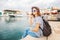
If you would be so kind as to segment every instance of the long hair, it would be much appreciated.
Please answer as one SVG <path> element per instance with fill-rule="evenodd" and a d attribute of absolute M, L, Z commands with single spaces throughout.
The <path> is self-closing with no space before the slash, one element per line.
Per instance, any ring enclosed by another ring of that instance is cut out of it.
<path fill-rule="evenodd" d="M 37 15 L 40 16 L 41 16 L 41 15 L 40 11 L 38 7 L 32 7 L 32 14 L 35 18 L 35 15 L 33 15 L 33 9 L 35 8 L 37 11 Z"/>

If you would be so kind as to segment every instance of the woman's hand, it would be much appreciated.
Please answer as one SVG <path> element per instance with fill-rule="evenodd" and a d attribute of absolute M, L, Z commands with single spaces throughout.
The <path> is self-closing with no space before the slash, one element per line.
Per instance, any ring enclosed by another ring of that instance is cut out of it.
<path fill-rule="evenodd" d="M 30 14 L 29 17 L 30 18 L 32 19 L 33 17 L 34 16 Z"/>

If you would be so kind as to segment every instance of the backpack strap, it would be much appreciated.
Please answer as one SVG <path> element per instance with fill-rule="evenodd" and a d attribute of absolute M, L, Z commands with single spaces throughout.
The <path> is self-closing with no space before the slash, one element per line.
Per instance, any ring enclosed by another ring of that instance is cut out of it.
<path fill-rule="evenodd" d="M 43 30 L 40 26 L 39 28 L 43 31 Z"/>

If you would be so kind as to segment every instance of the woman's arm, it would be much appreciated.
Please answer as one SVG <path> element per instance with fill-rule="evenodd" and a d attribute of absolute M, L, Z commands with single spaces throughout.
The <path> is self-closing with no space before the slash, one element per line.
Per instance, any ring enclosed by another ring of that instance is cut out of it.
<path fill-rule="evenodd" d="M 32 25 L 33 23 L 33 18 L 31 14 L 29 17 L 29 24 Z"/>
<path fill-rule="evenodd" d="M 40 25 L 39 23 L 36 23 L 36 25 L 34 29 L 31 31 L 37 32 L 38 32 L 38 31 L 40 28 L 39 29 Z"/>

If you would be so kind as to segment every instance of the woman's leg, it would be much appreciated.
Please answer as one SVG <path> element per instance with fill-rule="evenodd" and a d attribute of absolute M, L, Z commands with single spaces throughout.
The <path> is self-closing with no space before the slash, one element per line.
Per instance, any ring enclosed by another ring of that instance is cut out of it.
<path fill-rule="evenodd" d="M 24 35 L 23 33 L 22 38 L 25 38 L 28 34 L 29 28 L 28 28 L 24 31 Z"/>
<path fill-rule="evenodd" d="M 25 29 L 23 36 L 22 34 L 22 38 L 24 38 L 28 35 L 32 35 L 30 36 L 38 38 L 36 37 L 38 37 L 34 32 L 30 31 L 29 26 L 27 29 L 26 27 L 26 31 Z"/>
<path fill-rule="evenodd" d="M 38 37 L 34 32 L 30 31 L 28 31 L 28 33 L 30 36 L 38 38 Z"/>

